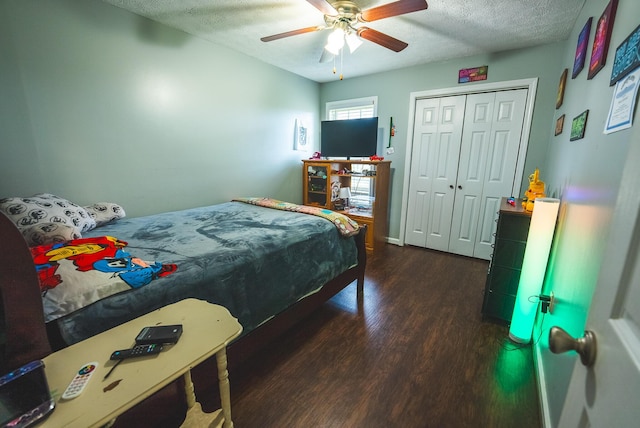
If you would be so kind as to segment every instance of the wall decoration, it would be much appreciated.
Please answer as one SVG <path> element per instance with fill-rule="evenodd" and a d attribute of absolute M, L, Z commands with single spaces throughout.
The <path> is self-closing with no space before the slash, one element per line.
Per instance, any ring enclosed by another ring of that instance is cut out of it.
<path fill-rule="evenodd" d="M 308 150 L 308 134 L 307 129 L 304 125 L 300 120 L 296 119 L 294 138 L 294 149 L 300 151 L 304 151 Z"/>
<path fill-rule="evenodd" d="M 578 40 L 575 56 L 573 69 L 572 76 L 574 80 L 584 67 L 587 51 L 588 43 L 592 21 L 593 17 L 590 17 L 585 24 L 579 35 Z"/>
<path fill-rule="evenodd" d="M 607 134 L 629 128 L 631 127 L 637 99 L 638 89 L 640 85 L 640 66 L 635 71 L 629 74 L 617 82 L 614 93 L 609 112 L 605 126 L 604 133 Z"/>
<path fill-rule="evenodd" d="M 459 70 L 459 76 L 458 83 L 466 83 L 470 82 L 486 80 L 488 73 L 488 66 L 486 65 L 484 66 L 476 67 L 464 69 Z"/>
<path fill-rule="evenodd" d="M 568 73 L 568 69 L 566 68 L 565 68 L 561 76 L 558 88 L 557 96 L 556 101 L 556 109 L 557 109 L 562 105 L 564 97 L 564 94 L 566 83 Z"/>
<path fill-rule="evenodd" d="M 589 66 L 587 79 L 592 79 L 605 65 L 614 22 L 618 3 L 618 0 L 611 0 L 597 22 Z"/>
<path fill-rule="evenodd" d="M 565 115 L 563 114 L 557 119 L 555 129 L 555 136 L 556 136 L 562 133 L 564 124 Z"/>
<path fill-rule="evenodd" d="M 616 50 L 615 57 L 610 80 L 610 86 L 612 86 L 618 81 L 624 77 L 640 65 L 640 26 L 638 26 L 619 46 Z"/>
<path fill-rule="evenodd" d="M 578 140 L 584 138 L 585 132 L 588 116 L 589 110 L 585 110 L 584 112 L 574 118 L 572 122 L 571 129 L 570 141 Z"/>

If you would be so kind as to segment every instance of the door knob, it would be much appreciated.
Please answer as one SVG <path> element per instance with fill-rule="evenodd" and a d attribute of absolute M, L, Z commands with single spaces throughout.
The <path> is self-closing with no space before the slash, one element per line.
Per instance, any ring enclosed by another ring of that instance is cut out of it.
<path fill-rule="evenodd" d="M 595 333 L 589 330 L 585 331 L 584 337 L 575 339 L 569 335 L 566 331 L 559 327 L 554 326 L 550 328 L 549 337 L 549 349 L 556 354 L 574 350 L 580 355 L 580 359 L 583 365 L 589 367 L 593 365 L 596 359 L 597 347 L 597 343 Z"/>
<path fill-rule="evenodd" d="M 449 185 L 450 189 L 454 189 L 454 186 L 453 185 Z"/>
<path fill-rule="evenodd" d="M 458 189 L 462 189 L 462 186 L 460 185 L 458 185 Z"/>

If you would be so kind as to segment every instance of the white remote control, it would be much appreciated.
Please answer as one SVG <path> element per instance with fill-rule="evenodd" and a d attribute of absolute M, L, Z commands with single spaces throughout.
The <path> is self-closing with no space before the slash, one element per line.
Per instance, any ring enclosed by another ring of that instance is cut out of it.
<path fill-rule="evenodd" d="M 98 363 L 96 362 L 92 362 L 86 364 L 82 366 L 66 389 L 62 395 L 61 399 L 71 399 L 76 397 L 81 394 L 89 380 L 93 374 L 96 370 Z"/>

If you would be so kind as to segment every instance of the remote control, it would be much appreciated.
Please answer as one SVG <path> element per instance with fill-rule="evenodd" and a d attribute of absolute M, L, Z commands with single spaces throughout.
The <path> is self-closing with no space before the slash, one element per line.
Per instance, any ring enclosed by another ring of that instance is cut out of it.
<path fill-rule="evenodd" d="M 93 374 L 96 370 L 98 363 L 96 362 L 92 362 L 86 364 L 82 366 L 66 389 L 62 395 L 61 399 L 71 399 L 76 397 L 81 394 L 89 380 Z"/>
<path fill-rule="evenodd" d="M 141 357 L 156 354 L 162 351 L 163 346 L 159 344 L 149 344 L 145 345 L 137 345 L 130 349 L 120 350 L 114 351 L 110 357 L 111 360 L 120 360 L 128 358 Z"/>

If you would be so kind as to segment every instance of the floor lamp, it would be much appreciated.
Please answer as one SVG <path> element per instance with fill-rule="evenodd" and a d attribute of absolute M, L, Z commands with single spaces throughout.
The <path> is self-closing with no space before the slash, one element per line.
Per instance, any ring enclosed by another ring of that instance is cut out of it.
<path fill-rule="evenodd" d="M 560 200 L 553 198 L 536 198 L 530 224 L 515 305 L 510 327 L 509 335 L 510 339 L 516 342 L 525 344 L 530 342 L 540 295 L 545 275 L 547 264 L 556 224 Z"/>

